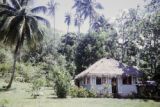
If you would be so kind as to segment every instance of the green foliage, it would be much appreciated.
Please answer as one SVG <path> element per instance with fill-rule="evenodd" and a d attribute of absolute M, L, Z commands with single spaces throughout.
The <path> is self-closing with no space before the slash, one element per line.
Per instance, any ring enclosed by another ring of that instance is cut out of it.
<path fill-rule="evenodd" d="M 101 58 L 106 57 L 105 44 L 104 46 L 105 42 L 104 37 L 100 36 L 95 33 L 90 33 L 88 34 L 82 39 L 78 45 L 77 49 L 76 50 L 75 60 L 77 69 L 76 71 L 76 75 L 77 74 L 81 72 L 95 62 Z"/>
<path fill-rule="evenodd" d="M 6 48 L 8 47 L 4 47 L 4 46 L 0 44 L 0 76 L 8 78 L 9 77 L 7 77 L 11 70 L 12 66 L 12 60 L 13 62 L 11 52 Z"/>
<path fill-rule="evenodd" d="M 82 87 L 72 86 L 70 89 L 70 96 L 73 97 L 84 98 L 88 97 L 93 98 L 97 97 L 97 93 L 93 90 L 88 90 Z"/>
<path fill-rule="evenodd" d="M 74 97 L 80 97 L 84 98 L 88 96 L 88 92 L 85 88 L 79 87 L 81 88 L 77 87 L 72 87 L 71 92 L 71 96 Z"/>
<path fill-rule="evenodd" d="M 41 95 L 39 94 L 41 89 L 44 85 L 44 80 L 40 78 L 37 79 L 34 79 L 31 84 L 32 84 L 31 88 L 31 92 L 32 94 L 30 95 L 34 97 L 32 98 L 37 98 L 37 96 Z"/>
<path fill-rule="evenodd" d="M 0 52 L 0 62 L 2 63 L 6 62 L 6 58 L 5 51 L 1 49 Z"/>
<path fill-rule="evenodd" d="M 5 77 L 5 74 L 7 77 L 7 74 L 11 71 L 11 67 L 12 67 L 10 63 L 4 63 L 0 64 L 0 73 L 2 77 Z"/>
<path fill-rule="evenodd" d="M 23 63 L 17 63 L 17 67 L 16 68 L 17 72 L 15 76 L 16 76 L 15 79 L 20 82 L 30 82 L 38 75 L 41 75 L 41 71 L 39 66 L 34 66 L 28 63 L 29 64 Z M 40 77 L 42 76 L 38 76 Z"/>
<path fill-rule="evenodd" d="M 58 98 L 66 98 L 67 97 L 70 85 L 70 76 L 64 67 L 62 66 L 55 65 L 53 68 L 53 76 L 54 80 L 53 80 L 55 85 L 55 87 L 54 85 L 55 91 L 56 93 Z"/>
<path fill-rule="evenodd" d="M 66 64 L 67 62 L 66 67 L 67 71 L 69 71 L 70 75 L 73 76 L 74 76 L 76 67 L 75 64 L 75 52 L 77 45 L 76 35 L 73 33 L 68 33 L 64 35 L 64 38 L 63 36 L 59 47 L 58 48 L 58 52 L 65 56 L 66 62 L 67 60 Z"/>
<path fill-rule="evenodd" d="M 97 93 L 93 90 L 87 90 L 88 92 L 88 96 L 86 97 L 92 98 L 96 98 L 97 97 Z"/>

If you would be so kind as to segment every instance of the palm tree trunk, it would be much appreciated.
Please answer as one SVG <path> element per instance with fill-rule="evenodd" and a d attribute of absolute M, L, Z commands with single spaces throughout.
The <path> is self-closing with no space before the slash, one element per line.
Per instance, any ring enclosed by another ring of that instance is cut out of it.
<path fill-rule="evenodd" d="M 91 31 L 91 27 L 92 21 L 92 17 L 90 15 L 89 20 L 89 34 Z"/>
<path fill-rule="evenodd" d="M 80 35 L 81 37 L 80 33 L 80 29 L 81 31 L 80 26 L 79 24 L 78 26 L 78 38 L 80 41 Z"/>
<path fill-rule="evenodd" d="M 16 64 L 18 52 L 19 46 L 19 42 L 18 40 L 15 50 L 14 55 L 14 59 L 12 73 L 11 78 L 7 87 L 6 86 L 6 90 L 10 89 L 13 82 L 14 77 L 16 69 Z"/>
<path fill-rule="evenodd" d="M 56 39 L 55 34 L 55 14 L 54 17 L 54 46 L 55 44 L 55 40 L 56 42 L 55 37 Z"/>
<path fill-rule="evenodd" d="M 67 31 L 67 35 L 69 32 L 69 26 L 68 24 Z"/>

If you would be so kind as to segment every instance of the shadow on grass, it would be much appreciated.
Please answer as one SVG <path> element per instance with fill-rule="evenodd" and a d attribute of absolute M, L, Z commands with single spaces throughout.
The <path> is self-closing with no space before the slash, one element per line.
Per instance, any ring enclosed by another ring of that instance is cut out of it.
<path fill-rule="evenodd" d="M 0 87 L 0 92 L 6 92 L 16 90 L 16 88 L 13 88 L 7 89 L 3 87 Z"/>
<path fill-rule="evenodd" d="M 36 97 L 38 98 L 28 97 L 30 98 L 24 98 L 27 99 L 34 100 L 35 98 L 35 100 L 40 98 Z"/>
<path fill-rule="evenodd" d="M 47 97 L 47 99 L 67 99 L 65 98 L 59 98 L 55 96 L 51 96 L 53 97 Z"/>
<path fill-rule="evenodd" d="M 141 100 L 145 102 L 151 101 L 151 100 L 156 102 L 160 102 L 160 98 L 126 98 L 128 97 L 124 98 L 125 97 L 121 98 L 114 98 L 117 99 L 127 100 L 125 99 L 134 100 Z"/>

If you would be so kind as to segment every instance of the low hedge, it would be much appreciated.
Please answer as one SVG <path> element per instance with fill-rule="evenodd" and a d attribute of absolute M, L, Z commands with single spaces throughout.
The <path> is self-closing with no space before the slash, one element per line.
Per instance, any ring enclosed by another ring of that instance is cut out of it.
<path fill-rule="evenodd" d="M 82 87 L 78 87 L 74 86 L 75 87 L 71 87 L 70 90 L 70 96 L 73 97 L 83 98 L 92 97 L 92 98 L 97 97 L 97 96 L 96 92 L 89 90 L 86 89 Z"/>

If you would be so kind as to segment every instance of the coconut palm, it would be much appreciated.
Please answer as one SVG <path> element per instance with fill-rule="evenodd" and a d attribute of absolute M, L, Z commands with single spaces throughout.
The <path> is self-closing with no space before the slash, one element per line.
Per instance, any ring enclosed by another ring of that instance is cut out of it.
<path fill-rule="evenodd" d="M 48 2 L 48 8 L 49 6 L 48 10 L 49 8 L 49 13 L 52 17 L 53 15 L 53 19 L 54 29 L 54 41 L 55 39 L 55 22 L 56 18 L 55 20 L 56 9 L 58 4 L 55 0 L 50 0 L 50 2 Z"/>
<path fill-rule="evenodd" d="M 0 16 L 2 17 L 1 21 L 2 23 L 0 27 L 0 41 L 5 44 L 12 45 L 10 46 L 15 46 L 14 55 L 14 60 L 11 78 L 7 87 L 5 88 L 8 89 L 11 87 L 13 80 L 15 72 L 16 64 L 18 53 L 23 45 L 24 43 L 24 41 L 31 46 L 35 46 L 39 41 L 43 39 L 44 32 L 40 29 L 39 24 L 39 22 L 41 22 L 48 26 L 49 26 L 49 22 L 44 18 L 37 15 L 35 14 L 38 12 L 46 12 L 47 8 L 45 6 L 41 6 L 37 7 L 31 9 L 27 7 L 27 5 L 30 0 L 9 0 L 9 2 L 5 4 L 0 4 Z"/>
<path fill-rule="evenodd" d="M 93 21 L 92 28 L 95 32 L 100 32 L 102 30 L 103 31 L 107 31 L 111 26 L 107 21 L 104 16 L 104 15 L 100 16 L 96 16 L 98 17 Z"/>
<path fill-rule="evenodd" d="M 81 26 L 83 22 L 83 20 L 79 14 L 77 14 L 75 15 L 74 24 L 77 28 L 78 26 L 78 35 L 80 39 Z"/>
<path fill-rule="evenodd" d="M 81 16 L 82 17 L 85 19 L 89 18 L 89 19 L 90 29 L 94 18 L 96 15 L 97 14 L 96 9 L 103 9 L 102 5 L 101 4 L 96 2 L 96 0 L 74 0 L 75 2 L 73 6 L 74 9 L 75 7 L 77 14 L 78 12 Z"/>
<path fill-rule="evenodd" d="M 67 33 L 69 33 L 69 27 L 71 23 L 71 14 L 69 13 L 68 12 L 65 16 L 65 22 L 67 25 Z"/>

